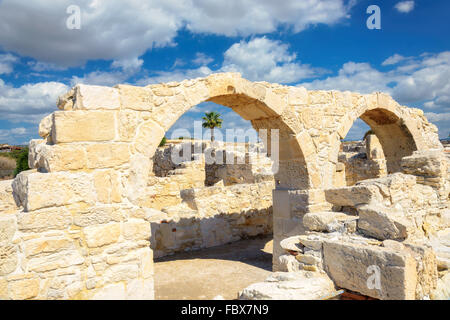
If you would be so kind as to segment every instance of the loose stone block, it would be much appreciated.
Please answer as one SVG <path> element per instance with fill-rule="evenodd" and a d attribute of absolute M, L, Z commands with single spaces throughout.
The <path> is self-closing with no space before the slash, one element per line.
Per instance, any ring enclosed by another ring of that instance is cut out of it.
<path fill-rule="evenodd" d="M 375 186 L 355 186 L 353 187 L 348 187 L 329 189 L 325 190 L 325 194 L 326 200 L 334 205 L 341 206 L 347 206 L 354 207 L 372 202 L 382 202 L 382 197 L 378 190 Z"/>
<path fill-rule="evenodd" d="M 385 208 L 381 206 L 370 205 L 366 205 L 358 208 L 359 219 L 358 224 L 358 228 L 362 233 L 380 240 L 385 240 L 389 239 L 398 240 L 405 240 L 413 227 L 413 223 L 406 218 L 403 212 Z"/>
<path fill-rule="evenodd" d="M 332 294 L 335 290 L 333 283 L 326 275 L 307 271 L 302 271 L 298 272 L 277 272 L 272 275 L 263 282 L 253 284 L 243 290 L 239 295 L 239 300 L 317 300 Z"/>
<path fill-rule="evenodd" d="M 115 139 L 116 132 L 115 113 L 112 111 L 58 111 L 54 113 L 54 127 L 52 131 L 52 141 L 56 143 L 63 143 L 89 141 L 110 141 Z"/>
<path fill-rule="evenodd" d="M 415 299 L 415 294 L 417 282 L 416 262 L 412 256 L 405 251 L 398 251 L 386 248 L 367 245 L 368 246 L 350 243 L 341 243 L 328 241 L 324 241 L 323 246 L 324 261 L 326 270 L 337 286 L 379 299 L 392 300 L 410 300 Z M 377 288 L 377 276 L 381 287 Z"/>

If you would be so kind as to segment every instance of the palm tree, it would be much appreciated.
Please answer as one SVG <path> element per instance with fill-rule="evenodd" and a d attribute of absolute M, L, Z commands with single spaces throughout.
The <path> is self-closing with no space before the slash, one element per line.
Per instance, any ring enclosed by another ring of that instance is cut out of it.
<path fill-rule="evenodd" d="M 203 121 L 203 125 L 202 123 L 203 128 L 209 128 L 211 131 L 211 141 L 213 142 L 215 138 L 214 135 L 214 128 L 221 128 L 223 120 L 220 118 L 221 114 L 216 112 L 212 111 L 214 112 L 205 113 L 205 117 L 202 117 Z"/>

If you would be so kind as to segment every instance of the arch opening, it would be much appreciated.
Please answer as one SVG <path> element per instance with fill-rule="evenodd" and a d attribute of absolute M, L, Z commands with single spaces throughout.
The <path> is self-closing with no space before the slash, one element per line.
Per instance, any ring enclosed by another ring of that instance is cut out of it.
<path fill-rule="evenodd" d="M 226 266 L 232 264 L 231 260 L 241 261 L 243 275 L 254 269 L 254 276 L 248 277 L 229 275 L 227 280 L 237 285 L 236 292 L 252 283 L 264 280 L 272 268 L 273 211 L 272 190 L 276 188 L 286 188 L 307 189 L 309 185 L 308 173 L 302 151 L 295 138 L 294 132 L 282 119 L 265 104 L 251 97 L 228 90 L 231 94 L 213 98 L 190 108 L 195 110 L 194 115 L 199 121 L 206 111 L 228 110 L 242 120 L 238 125 L 243 127 L 244 134 L 250 127 L 257 134 L 263 132 L 264 138 L 259 135 L 256 141 L 239 135 L 237 140 L 227 141 L 227 134 L 215 132 L 216 139 L 214 148 L 209 141 L 209 129 L 203 132 L 201 141 L 197 140 L 194 127 L 186 128 L 189 111 L 185 111 L 164 135 L 167 139 L 166 145 L 158 148 L 152 158 L 153 165 L 149 177 L 149 184 L 155 193 L 140 205 L 162 211 L 163 216 L 151 223 L 152 237 L 150 242 L 156 259 L 155 288 L 156 297 L 164 298 L 164 286 L 173 281 L 160 273 L 178 263 L 177 258 L 186 259 L 186 251 L 190 251 L 200 265 L 204 263 L 210 249 L 231 246 L 240 252 L 235 252 L 233 258 L 229 254 L 215 255 L 216 259 L 221 260 L 226 274 Z M 206 163 L 207 158 L 213 152 L 221 163 Z M 175 163 L 170 158 L 174 153 L 184 159 L 181 163 Z M 188 258 L 186 264 L 187 269 L 193 262 Z M 210 265 L 211 271 L 220 264 Z M 247 250 L 248 245 L 253 247 L 252 251 Z M 231 153 L 227 151 L 231 144 Z M 258 145 L 255 149 L 251 144 Z"/>
<path fill-rule="evenodd" d="M 412 155 L 417 150 L 417 146 L 413 136 L 402 118 L 397 115 L 393 112 L 382 108 L 374 108 L 366 111 L 360 115 L 358 119 L 354 121 L 351 128 L 346 134 L 346 138 L 342 139 L 338 156 L 338 162 L 334 179 L 333 186 L 351 186 L 362 180 L 382 177 L 393 173 L 402 171 L 401 164 L 401 158 Z"/>

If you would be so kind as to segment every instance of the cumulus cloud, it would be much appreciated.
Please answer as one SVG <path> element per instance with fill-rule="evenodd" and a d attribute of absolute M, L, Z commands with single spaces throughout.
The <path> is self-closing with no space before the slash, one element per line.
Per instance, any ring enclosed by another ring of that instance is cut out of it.
<path fill-rule="evenodd" d="M 140 85 L 173 81 L 180 81 L 187 78 L 205 77 L 214 72 L 240 72 L 244 78 L 251 80 L 265 81 L 283 83 L 293 83 L 305 79 L 316 77 L 324 73 L 324 69 L 314 68 L 309 65 L 298 62 L 296 54 L 289 51 L 289 46 L 277 40 L 271 40 L 265 37 L 257 37 L 247 41 L 243 40 L 234 44 L 224 53 L 224 60 L 221 66 L 214 70 L 211 69 L 204 64 L 210 60 L 204 55 L 197 55 L 196 60 L 203 63 L 201 67 L 190 69 L 176 69 L 169 71 L 163 71 L 157 72 L 153 75 L 142 79 L 136 83 Z"/>
<path fill-rule="evenodd" d="M 120 60 L 115 60 L 111 65 L 112 68 L 119 68 L 126 72 L 132 72 L 132 73 L 136 72 L 140 70 L 142 66 L 144 61 L 141 59 L 135 57 L 133 58 L 126 59 Z"/>
<path fill-rule="evenodd" d="M 12 72 L 13 70 L 13 64 L 17 62 L 18 60 L 19 59 L 15 56 L 11 54 L 0 54 L 0 74 L 8 74 Z"/>
<path fill-rule="evenodd" d="M 399 12 L 404 13 L 408 13 L 414 10 L 415 5 L 415 1 L 401 1 L 396 4 L 395 7 Z"/>
<path fill-rule="evenodd" d="M 116 60 L 111 63 L 111 71 L 93 71 L 84 75 L 80 77 L 74 75 L 71 80 L 71 85 L 74 86 L 80 83 L 84 84 L 93 85 L 113 86 L 121 83 L 125 83 L 130 77 L 134 75 L 141 70 L 144 60 L 137 58 L 129 58 L 131 59 Z"/>
<path fill-rule="evenodd" d="M 148 50 L 157 47 L 174 45 L 174 39 L 180 29 L 185 28 L 195 33 L 209 33 L 228 36 L 270 33 L 281 27 L 299 32 L 311 25 L 321 24 L 335 24 L 349 17 L 349 11 L 354 1 L 336 0 L 314 0 L 304 1 L 292 0 L 284 1 L 282 7 L 276 1 L 242 0 L 215 1 L 205 0 L 132 0 L 128 1 L 114 0 L 80 0 L 76 3 L 81 9 L 81 29 L 70 30 L 66 26 L 66 22 L 70 15 L 65 12 L 74 1 L 66 0 L 55 1 L 45 0 L 28 1 L 24 0 L 3 0 L 0 4 L 0 45 L 3 49 L 36 59 L 41 62 L 56 64 L 60 66 L 78 66 L 89 60 L 99 59 L 120 61 L 140 57 Z"/>
<path fill-rule="evenodd" d="M 391 65 L 395 65 L 394 69 L 384 72 L 378 70 L 367 63 L 348 62 L 342 66 L 337 75 L 301 84 L 310 89 L 324 89 L 329 90 L 333 89 L 355 91 L 363 93 L 369 93 L 377 91 L 389 92 L 400 103 L 417 107 L 421 106 L 432 115 L 432 119 L 439 119 L 437 124 L 442 132 L 448 132 L 450 124 L 446 117 L 450 111 L 450 51 L 434 54 L 424 54 L 418 57 L 411 57 L 403 59 L 388 59 Z M 442 114 L 439 118 L 436 114 Z"/>
<path fill-rule="evenodd" d="M 202 67 L 191 69 L 177 69 L 170 71 L 159 71 L 154 73 L 154 75 L 142 78 L 136 82 L 137 85 L 144 86 L 151 84 L 161 83 L 173 81 L 181 81 L 185 79 L 191 79 L 201 77 L 205 77 L 214 72 L 206 66 L 200 66 Z"/>
<path fill-rule="evenodd" d="M 221 71 L 228 71 L 241 72 L 244 77 L 250 80 L 263 80 L 271 82 L 290 83 L 317 76 L 321 71 L 308 65 L 297 62 L 295 53 L 290 53 L 288 45 L 276 40 L 271 40 L 265 37 L 255 38 L 249 41 L 242 40 L 238 43 L 233 44 L 224 54 L 224 62 Z"/>
<path fill-rule="evenodd" d="M 194 60 L 192 60 L 192 64 L 193 63 L 197 65 L 207 65 L 214 61 L 214 59 L 207 55 L 203 53 L 199 52 L 197 52 Z"/>
<path fill-rule="evenodd" d="M 47 114 L 53 112 L 56 108 L 56 101 L 59 96 L 70 89 L 65 84 L 57 82 L 42 82 L 31 84 L 27 84 L 20 87 L 14 87 L 5 83 L 1 78 L 0 80 L 0 119 L 13 121 L 14 122 L 27 122 L 34 123 L 38 122 Z"/>
<path fill-rule="evenodd" d="M 406 58 L 401 55 L 397 54 L 394 54 L 394 55 L 386 59 L 382 64 L 382 66 L 396 65 L 397 64 L 400 62 L 408 58 Z"/>
<path fill-rule="evenodd" d="M 284 1 L 282 6 L 276 1 L 244 0 L 215 1 L 205 0 L 192 0 L 192 9 L 186 12 L 187 28 L 194 32 L 203 32 L 231 36 L 269 33 L 275 31 L 280 25 L 291 28 L 296 32 L 300 32 L 309 26 L 322 23 L 327 24 L 334 24 L 344 19 L 350 17 L 348 13 L 355 1 L 331 0 L 316 0 L 302 1 L 294 0 Z"/>

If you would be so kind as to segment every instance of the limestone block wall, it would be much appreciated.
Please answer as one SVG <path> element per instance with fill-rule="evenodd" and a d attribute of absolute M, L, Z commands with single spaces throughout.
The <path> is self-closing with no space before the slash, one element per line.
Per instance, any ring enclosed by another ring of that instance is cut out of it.
<path fill-rule="evenodd" d="M 153 298 L 152 253 L 149 247 L 150 224 L 141 218 L 132 208 L 123 204 L 100 202 L 105 199 L 95 192 L 95 183 L 86 173 L 41 173 L 31 171 L 20 174 L 13 184 L 14 194 L 22 207 L 10 212 L 2 211 L 0 215 L 1 242 L 0 267 L 0 299 L 138 299 Z M 40 188 L 33 192 L 34 197 L 27 197 L 21 188 L 25 185 L 32 185 Z"/>
<path fill-rule="evenodd" d="M 155 257 L 160 257 L 177 252 L 217 246 L 249 237 L 260 235 L 272 234 L 272 190 L 274 186 L 273 182 L 264 182 L 256 184 L 240 184 L 232 186 L 217 186 L 182 190 L 183 204 L 165 208 L 151 221 L 152 235 L 151 244 Z"/>
<path fill-rule="evenodd" d="M 336 174 L 339 181 L 335 181 L 334 186 L 350 186 L 355 185 L 358 181 L 375 178 L 383 177 L 387 175 L 387 169 L 386 162 L 381 144 L 379 142 L 378 138 L 374 135 L 368 135 L 364 141 L 365 147 L 360 148 L 359 152 L 340 152 L 338 158 L 339 162 L 336 167 Z M 356 146 L 355 151 L 358 149 Z"/>
<path fill-rule="evenodd" d="M 204 101 L 211 101 L 231 108 L 245 119 L 251 121 L 254 128 L 268 130 L 266 146 L 270 156 L 277 157 L 279 169 L 275 175 L 275 189 L 273 193 L 273 218 L 274 239 L 276 243 L 302 229 L 300 214 L 330 209 L 323 190 L 333 186 L 340 144 L 355 120 L 360 117 L 370 125 L 379 139 L 386 157 L 388 172 L 401 171 L 401 159 L 418 150 L 442 150 L 436 127 L 428 122 L 421 111 L 401 106 L 387 95 L 379 93 L 364 95 L 348 92 L 326 91 L 308 91 L 304 88 L 284 86 L 265 82 L 251 82 L 234 73 L 224 73 L 197 79 L 140 87 L 125 85 L 110 87 L 78 85 L 60 98 L 57 104 L 59 109 L 41 121 L 39 128 L 41 139 L 30 141 L 30 166 L 36 170 L 18 174 L 13 183 L 13 195 L 19 211 L 13 214 L 15 232 L 4 240 L 0 263 L 1 296 L 8 298 L 76 299 L 115 298 L 153 298 L 152 253 L 150 246 L 150 209 L 143 206 L 149 191 L 148 184 L 152 169 L 151 159 L 165 133 L 179 117 L 192 107 Z M 281 249 L 275 244 L 275 259 Z"/>

